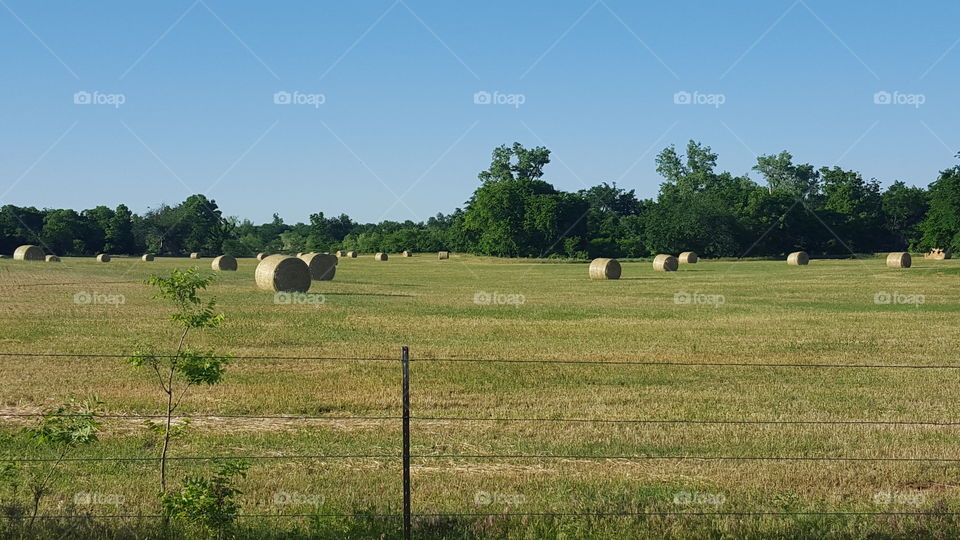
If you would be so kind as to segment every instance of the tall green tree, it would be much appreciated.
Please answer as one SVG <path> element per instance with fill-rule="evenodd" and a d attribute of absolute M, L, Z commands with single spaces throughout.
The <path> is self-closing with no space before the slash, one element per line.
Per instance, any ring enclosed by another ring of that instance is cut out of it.
<path fill-rule="evenodd" d="M 819 192 L 819 179 L 820 175 L 813 165 L 807 164 L 793 165 L 793 157 L 788 151 L 783 151 L 778 155 L 764 155 L 757 158 L 757 163 L 753 168 L 767 181 L 769 193 L 784 192 L 808 200 L 817 196 Z"/>
<path fill-rule="evenodd" d="M 865 181 L 857 171 L 844 170 L 836 166 L 832 168 L 823 167 L 819 170 L 823 181 L 824 202 L 822 206 L 824 217 L 836 237 L 829 243 L 831 250 L 837 253 L 846 253 L 848 249 L 857 252 L 868 252 L 881 244 L 884 238 L 883 231 L 884 220 L 882 210 L 882 196 L 879 184 L 876 180 Z"/>
<path fill-rule="evenodd" d="M 922 232 L 921 247 L 925 249 L 939 248 L 950 249 L 955 252 L 960 252 L 960 166 L 956 166 L 941 172 L 937 180 L 930 185 L 929 192 L 929 212 L 920 226 Z"/>
<path fill-rule="evenodd" d="M 928 193 L 924 188 L 908 186 L 903 181 L 897 181 L 884 192 L 882 199 L 882 206 L 886 229 L 890 235 L 889 251 L 901 251 L 907 249 L 918 249 L 922 235 L 920 224 L 925 217 L 929 209 Z"/>
<path fill-rule="evenodd" d="M 530 149 L 526 149 L 518 142 L 514 142 L 510 148 L 505 145 L 496 148 L 492 153 L 492 159 L 490 167 L 486 170 L 479 173 L 478 177 L 483 183 L 518 179 L 537 180 L 543 176 L 544 168 L 549 162 L 550 151 L 544 147 L 537 147 Z"/>
<path fill-rule="evenodd" d="M 109 253 L 132 254 L 137 251 L 134 244 L 133 223 L 133 214 L 125 204 L 119 204 L 108 220 L 104 229 L 105 235 L 105 240 L 104 251 Z"/>
<path fill-rule="evenodd" d="M 188 197 L 177 210 L 180 219 L 184 227 L 183 249 L 187 252 L 220 253 L 226 235 L 222 215 L 215 201 L 201 194 L 196 194 Z"/>

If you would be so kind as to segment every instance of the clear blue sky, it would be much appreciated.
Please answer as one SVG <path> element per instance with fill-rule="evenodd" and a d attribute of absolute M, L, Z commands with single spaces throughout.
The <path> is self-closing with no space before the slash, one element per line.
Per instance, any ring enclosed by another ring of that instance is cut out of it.
<path fill-rule="evenodd" d="M 721 169 L 748 174 L 757 154 L 791 151 L 797 161 L 854 168 L 887 184 L 897 180 L 924 186 L 956 161 L 952 155 L 960 148 L 960 38 L 958 1 L 842 2 L 815 0 L 640 2 L 609 0 L 510 2 L 373 1 L 363 2 L 249 2 L 174 0 L 161 2 L 0 0 L 0 204 L 80 208 L 125 203 L 138 213 L 161 202 L 177 203 L 193 192 L 206 192 L 228 214 L 264 222 L 276 211 L 288 222 L 305 221 L 312 212 L 347 213 L 360 221 L 421 219 L 462 206 L 473 190 L 494 146 L 515 141 L 550 147 L 554 158 L 545 176 L 560 189 L 572 190 L 610 180 L 646 196 L 656 195 L 659 181 L 652 158 L 662 147 L 696 138 L 719 152 Z M 322 94 L 323 104 L 275 104 L 277 91 Z M 475 92 L 522 95 L 523 104 L 474 104 Z M 123 104 L 74 104 L 77 91 L 108 102 L 111 94 L 122 94 Z M 674 94 L 682 90 L 723 104 L 674 104 Z M 875 92 L 923 104 L 874 104 Z"/>

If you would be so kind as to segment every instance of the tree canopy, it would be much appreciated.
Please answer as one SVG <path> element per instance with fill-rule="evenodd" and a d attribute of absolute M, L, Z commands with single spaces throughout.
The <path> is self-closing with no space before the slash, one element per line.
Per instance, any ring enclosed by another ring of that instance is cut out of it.
<path fill-rule="evenodd" d="M 163 204 L 138 215 L 122 204 L 113 209 L 103 205 L 84 210 L 5 206 L 0 209 L 0 252 L 11 253 L 19 244 L 40 244 L 47 252 L 63 255 L 89 255 L 94 253 L 184 255 L 193 252 L 250 256 L 260 251 L 277 252 L 356 250 L 363 252 L 433 251 L 444 250 L 509 257 L 636 257 L 693 250 L 706 257 L 779 256 L 800 249 L 819 255 L 947 248 L 960 252 L 960 165 L 942 171 L 927 189 L 896 181 L 884 190 L 877 179 L 865 179 L 858 171 L 796 162 L 788 151 L 758 157 L 754 168 L 762 184 L 746 176 L 717 170 L 718 155 L 708 146 L 691 139 L 682 152 L 669 145 L 656 157 L 656 170 L 662 178 L 658 195 L 650 199 L 639 199 L 633 191 L 605 181 L 576 192 L 561 191 L 549 182 L 550 149 L 540 146 L 528 149 L 518 142 L 493 149 L 489 167 L 478 174 L 479 184 L 462 208 L 421 221 L 358 223 L 345 214 L 328 218 L 322 211 L 310 215 L 308 223 L 286 224 L 279 215 L 262 224 L 223 215 L 216 202 L 201 194 L 192 195 L 175 207 Z"/>

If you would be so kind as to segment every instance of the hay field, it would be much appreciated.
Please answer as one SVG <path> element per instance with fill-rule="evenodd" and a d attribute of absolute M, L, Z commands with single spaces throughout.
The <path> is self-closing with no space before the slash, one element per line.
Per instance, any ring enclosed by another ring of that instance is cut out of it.
<path fill-rule="evenodd" d="M 590 281 L 587 265 L 452 255 L 446 262 L 429 253 L 377 262 L 370 253 L 355 259 L 341 259 L 333 282 L 313 282 L 307 301 L 282 303 L 254 286 L 255 259 L 240 259 L 238 272 L 224 272 L 209 290 L 228 319 L 222 328 L 194 336 L 191 344 L 243 356 L 398 358 L 401 344 L 411 346 L 414 473 L 414 513 L 498 514 L 418 519 L 417 537 L 575 537 L 807 536 L 847 538 L 925 534 L 956 535 L 960 505 L 960 424 L 960 369 L 792 367 L 781 364 L 959 366 L 960 262 L 915 259 L 911 270 L 886 268 L 882 257 L 856 261 L 814 261 L 796 268 L 783 261 L 702 261 L 669 273 L 655 272 L 649 261 L 624 262 L 621 280 Z M 400 420 L 400 401 L 400 362 L 239 358 L 229 369 L 223 384 L 191 393 L 181 412 L 196 417 L 172 449 L 172 456 L 254 456 L 248 478 L 240 483 L 245 514 L 397 513 L 400 506 Z M 162 400 L 154 380 L 116 358 L 26 357 L 16 353 L 125 353 L 144 343 L 173 348 L 177 331 L 166 319 L 170 312 L 141 281 L 151 274 L 195 266 L 209 273 L 211 259 L 161 259 L 151 262 L 116 257 L 109 263 L 65 257 L 60 264 L 0 260 L 0 354 L 0 446 L 0 459 L 42 455 L 18 434 L 35 413 L 74 397 L 97 394 L 108 414 L 161 414 Z M 42 510 L 43 514 L 157 514 L 157 464 L 149 461 L 77 462 L 66 463 Z M 399 519 L 362 517 L 245 518 L 240 524 L 252 537 L 287 530 L 318 537 L 397 535 Z M 158 440 L 137 419 L 105 418 L 101 441 L 75 457 L 156 457 Z M 115 536 L 154 530 L 156 519 L 104 519 L 103 530 Z M 72 501 L 78 492 L 122 495 L 123 505 L 77 507 Z M 206 460 L 174 461 L 171 480 L 211 470 Z M 544 513 L 646 514 L 622 516 L 517 516 Z M 352 419 L 237 418 L 233 415 L 335 417 Z M 496 360 L 582 361 L 574 364 L 492 362 Z M 662 424 L 563 420 L 666 420 Z M 284 456 L 377 456 L 288 459 Z M 453 358 L 478 362 L 426 361 Z"/>

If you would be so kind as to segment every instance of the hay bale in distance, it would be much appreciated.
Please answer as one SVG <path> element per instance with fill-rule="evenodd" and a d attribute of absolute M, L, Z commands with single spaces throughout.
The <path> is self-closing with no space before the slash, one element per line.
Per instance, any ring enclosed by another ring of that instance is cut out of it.
<path fill-rule="evenodd" d="M 597 258 L 592 261 L 589 267 L 589 275 L 590 279 L 599 280 L 615 280 L 620 278 L 621 274 L 621 265 L 616 259 L 606 258 Z"/>
<path fill-rule="evenodd" d="M 58 256 L 50 254 L 51 255 L 46 255 L 45 260 L 47 262 L 61 262 L 60 258 Z"/>
<path fill-rule="evenodd" d="M 924 255 L 924 259 L 939 260 L 947 260 L 952 258 L 952 251 L 948 248 L 945 250 L 941 248 L 934 248 L 928 253 Z"/>
<path fill-rule="evenodd" d="M 888 254 L 886 261 L 886 266 L 893 268 L 910 268 L 912 265 L 912 256 L 907 252 L 896 252 Z"/>
<path fill-rule="evenodd" d="M 238 267 L 236 258 L 228 255 L 222 255 L 213 259 L 211 266 L 214 271 L 236 271 Z"/>
<path fill-rule="evenodd" d="M 15 250 L 13 258 L 16 260 L 27 261 L 45 261 L 45 256 L 43 251 L 40 247 L 33 245 L 22 245 Z"/>
<path fill-rule="evenodd" d="M 445 260 L 449 259 L 449 251 L 439 251 L 438 254 L 438 260 Z"/>
<path fill-rule="evenodd" d="M 199 259 L 201 258 L 200 253 L 196 252 L 192 252 L 189 256 L 190 259 Z"/>
<path fill-rule="evenodd" d="M 109 254 L 102 253 L 104 254 L 98 254 L 96 258 L 97 262 L 105 263 L 110 262 L 111 258 Z"/>
<path fill-rule="evenodd" d="M 269 256 L 268 253 L 264 252 L 260 252 L 256 255 L 256 259 L 258 260 L 262 260 L 268 256 Z"/>
<path fill-rule="evenodd" d="M 402 252 L 402 256 L 405 257 L 413 257 L 412 252 L 406 250 Z"/>
<path fill-rule="evenodd" d="M 680 264 L 696 264 L 698 261 L 698 257 L 697 252 L 689 251 L 680 253 L 678 260 Z"/>
<path fill-rule="evenodd" d="M 143 255 L 142 254 L 141 261 L 146 262 L 150 262 L 154 261 L 155 257 L 153 254 L 147 253 Z"/>
<path fill-rule="evenodd" d="M 346 255 L 348 259 L 349 258 L 357 258 L 358 254 L 356 251 L 348 251 Z"/>
<path fill-rule="evenodd" d="M 344 257 L 346 252 L 341 250 L 339 250 L 335 252 L 336 257 L 340 258 Z"/>
<path fill-rule="evenodd" d="M 309 290 L 311 284 L 310 269 L 304 261 L 298 258 L 281 255 L 270 255 L 262 260 L 258 265 L 255 272 L 255 281 L 259 289 L 275 292 L 305 292 Z"/>
<path fill-rule="evenodd" d="M 375 254 L 375 260 L 378 261 L 388 261 L 388 254 L 380 252 L 379 252 Z"/>
<path fill-rule="evenodd" d="M 664 254 L 659 254 L 654 259 L 653 266 L 656 271 L 668 272 L 677 271 L 679 265 L 679 261 L 675 256 Z"/>
<path fill-rule="evenodd" d="M 809 261 L 809 256 L 806 252 L 802 251 L 797 251 L 789 254 L 787 261 L 788 265 L 794 265 L 798 266 L 803 265 L 808 265 Z"/>
<path fill-rule="evenodd" d="M 336 256 L 328 254 L 309 253 L 299 257 L 309 266 L 310 274 L 312 279 L 322 281 L 333 280 L 335 275 L 338 261 Z"/>

